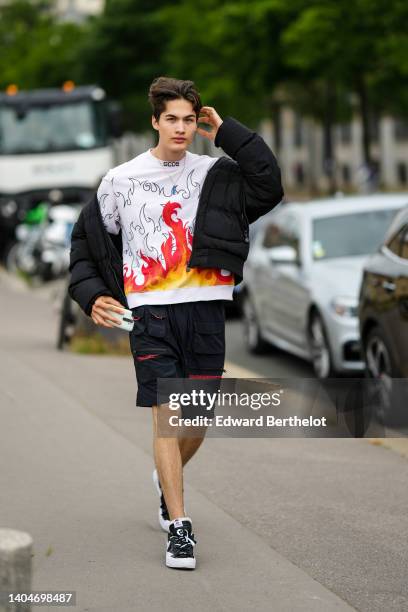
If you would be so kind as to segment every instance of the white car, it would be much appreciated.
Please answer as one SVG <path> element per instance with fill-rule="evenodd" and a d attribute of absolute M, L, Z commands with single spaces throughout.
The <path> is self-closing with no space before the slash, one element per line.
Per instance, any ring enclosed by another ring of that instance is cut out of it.
<path fill-rule="evenodd" d="M 323 379 L 337 374 L 364 370 L 364 364 L 361 357 L 358 319 L 357 315 L 358 297 L 363 268 L 368 256 L 378 248 L 388 227 L 397 211 L 408 204 L 408 194 L 379 194 L 317 200 L 312 202 L 283 204 L 265 216 L 252 244 L 244 270 L 243 318 L 246 344 L 250 352 L 261 352 L 269 343 L 312 362 L 317 376 Z"/>

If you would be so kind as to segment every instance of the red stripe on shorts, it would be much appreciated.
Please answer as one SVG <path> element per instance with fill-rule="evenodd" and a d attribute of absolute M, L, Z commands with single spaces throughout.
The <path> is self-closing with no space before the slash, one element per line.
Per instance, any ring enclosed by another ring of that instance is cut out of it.
<path fill-rule="evenodd" d="M 148 355 L 144 355 L 138 356 L 136 357 L 138 361 L 140 361 L 154 358 L 159 356 L 156 354 L 146 354 Z"/>

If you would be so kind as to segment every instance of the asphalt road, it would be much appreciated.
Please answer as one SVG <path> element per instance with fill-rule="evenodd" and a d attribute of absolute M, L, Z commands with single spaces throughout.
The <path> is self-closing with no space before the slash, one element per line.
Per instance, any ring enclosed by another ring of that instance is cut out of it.
<path fill-rule="evenodd" d="M 243 337 L 243 327 L 240 319 L 229 317 L 226 329 L 226 359 L 241 367 L 257 373 L 259 377 L 282 378 L 290 377 L 309 378 L 314 378 L 314 374 L 312 366 L 308 363 L 277 348 L 273 347 L 268 348 L 266 353 L 261 355 L 252 355 L 246 350 Z"/>
<path fill-rule="evenodd" d="M 407 557 L 408 459 L 366 440 L 322 439 L 244 439 L 208 438 L 185 472 L 186 509 L 193 517 L 197 543 L 197 571 L 188 573 L 169 571 L 164 565 L 165 538 L 156 523 L 157 501 L 152 484 L 151 419 L 148 409 L 136 408 L 133 365 L 127 357 L 84 356 L 54 351 L 57 317 L 45 292 L 29 292 L 0 278 L 0 491 L 0 526 L 26 530 L 34 537 L 34 589 L 76 589 L 79 611 L 178 610 L 272 610 L 277 612 L 358 610 L 368 612 L 408 610 Z M 242 348 L 238 321 L 228 323 L 228 375 L 311 376 L 309 365 L 278 353 L 249 360 Z"/>

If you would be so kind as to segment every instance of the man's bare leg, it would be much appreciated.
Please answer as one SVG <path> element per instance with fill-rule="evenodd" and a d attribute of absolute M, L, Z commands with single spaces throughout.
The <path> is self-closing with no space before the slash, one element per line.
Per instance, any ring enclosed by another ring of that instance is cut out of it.
<path fill-rule="evenodd" d="M 153 406 L 153 444 L 154 458 L 158 474 L 161 487 L 165 498 L 170 520 L 184 516 L 182 463 L 180 450 L 178 440 L 176 436 L 162 437 L 158 437 L 159 418 L 161 428 L 167 419 L 167 416 L 173 415 L 175 411 L 170 411 L 167 404 L 159 406 Z"/>
<path fill-rule="evenodd" d="M 183 438 L 179 438 L 175 436 L 163 437 L 158 437 L 158 431 L 159 417 L 161 427 L 163 427 L 169 415 L 174 415 L 174 411 L 170 411 L 167 404 L 159 406 L 153 406 L 153 442 L 154 458 L 158 474 L 161 487 L 165 498 L 168 511 L 171 520 L 185 516 L 183 493 L 183 467 L 198 449 L 204 438 L 205 430 L 202 437 Z"/>

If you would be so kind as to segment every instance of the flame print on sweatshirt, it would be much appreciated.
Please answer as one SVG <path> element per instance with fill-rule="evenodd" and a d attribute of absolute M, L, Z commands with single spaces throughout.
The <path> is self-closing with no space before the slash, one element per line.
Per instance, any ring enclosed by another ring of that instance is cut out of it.
<path fill-rule="evenodd" d="M 140 251 L 137 253 L 142 263 L 139 270 L 130 270 L 128 265 L 124 265 L 124 285 L 126 294 L 139 292 L 169 290 L 173 289 L 196 286 L 234 285 L 234 278 L 232 273 L 226 273 L 214 268 L 193 268 L 187 271 L 187 263 L 190 257 L 192 248 L 192 234 L 189 228 L 176 215 L 181 206 L 178 202 L 168 202 L 164 205 L 162 219 L 169 230 L 169 235 L 165 234 L 160 248 L 162 257 L 151 257 Z"/>

